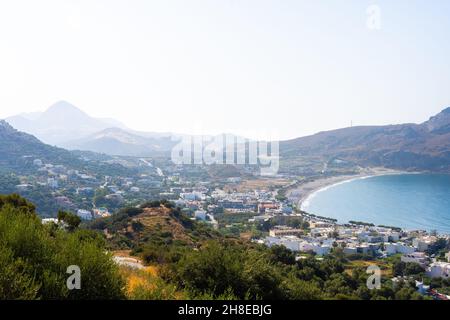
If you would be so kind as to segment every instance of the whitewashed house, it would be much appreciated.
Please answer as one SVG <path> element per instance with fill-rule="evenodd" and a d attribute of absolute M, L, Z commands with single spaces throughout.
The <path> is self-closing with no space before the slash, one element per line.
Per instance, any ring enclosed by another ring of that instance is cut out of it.
<path fill-rule="evenodd" d="M 440 278 L 449 279 L 450 275 L 450 263 L 444 262 L 434 262 L 427 268 L 426 275 L 432 278 Z"/>
<path fill-rule="evenodd" d="M 425 267 L 427 263 L 427 256 L 422 252 L 414 252 L 412 253 L 403 255 L 401 258 L 401 261 L 407 263 L 416 263 L 423 267 Z"/>
<path fill-rule="evenodd" d="M 92 220 L 93 217 L 92 212 L 87 210 L 79 209 L 76 214 L 77 214 L 78 218 L 79 217 L 83 220 Z"/>

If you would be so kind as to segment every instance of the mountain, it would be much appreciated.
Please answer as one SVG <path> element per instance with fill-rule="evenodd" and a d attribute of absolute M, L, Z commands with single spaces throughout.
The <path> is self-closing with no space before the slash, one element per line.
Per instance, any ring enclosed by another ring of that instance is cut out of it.
<path fill-rule="evenodd" d="M 111 155 L 130 156 L 151 156 L 170 153 L 171 148 L 176 144 L 171 140 L 172 134 L 168 133 L 141 132 L 132 130 L 127 128 L 120 122 L 113 119 L 105 118 L 94 118 L 68 102 L 60 101 L 49 107 L 45 112 L 24 113 L 5 119 L 9 124 L 21 131 L 31 134 L 46 143 L 67 149 L 76 150 L 89 151 Z"/>
<path fill-rule="evenodd" d="M 427 129 L 429 131 L 434 134 L 441 135 L 445 134 L 450 133 L 450 107 L 448 108 L 447 108 L 437 115 L 433 117 L 431 117 L 428 121 L 423 124 Z"/>
<path fill-rule="evenodd" d="M 81 165 L 81 160 L 74 156 L 68 151 L 48 145 L 43 143 L 33 136 L 16 130 L 5 121 L 0 121 L 0 154 L 2 155 L 0 159 L 0 171 L 12 171 L 22 173 L 28 171 L 27 166 L 35 159 L 40 159 L 49 163 L 67 164 L 70 163 L 77 165 Z"/>
<path fill-rule="evenodd" d="M 125 127 L 121 122 L 112 119 L 94 118 L 67 102 L 61 101 L 51 106 L 44 112 L 27 113 L 7 118 L 6 121 L 19 130 L 35 136 L 46 143 L 71 150 L 89 151 L 108 155 L 144 157 L 151 156 L 169 156 L 173 147 L 184 137 L 194 137 L 189 135 L 165 132 L 166 133 L 136 131 Z M 203 141 L 211 141 L 215 136 L 202 136 Z M 195 136 L 197 142 L 200 136 Z"/>
<path fill-rule="evenodd" d="M 82 137 L 110 127 L 117 127 L 124 128 L 125 126 L 118 121 L 110 119 L 94 118 L 85 113 L 73 105 L 63 100 L 52 105 L 44 112 L 17 115 L 6 119 L 7 122 L 20 131 L 26 132 L 35 136 L 44 142 L 49 144 L 61 146 L 65 142 L 71 140 L 75 137 Z"/>
<path fill-rule="evenodd" d="M 184 137 L 196 142 L 196 148 L 201 148 L 197 141 L 204 141 L 205 144 L 217 139 L 220 136 L 199 136 L 165 133 L 139 132 L 138 131 L 126 130 L 119 128 L 109 128 L 83 138 L 62 143 L 61 146 L 70 150 L 77 150 L 90 151 L 98 153 L 103 153 L 109 155 L 142 157 L 163 156 L 170 156 L 172 150 L 174 146 L 181 142 Z M 245 139 L 245 138 L 229 134 L 227 136 L 234 142 L 234 138 Z"/>
<path fill-rule="evenodd" d="M 168 154 L 176 142 L 172 140 L 170 135 L 157 134 L 153 135 L 149 133 L 140 135 L 120 128 L 109 128 L 90 135 L 84 138 L 66 142 L 61 145 L 64 147 L 73 150 L 83 150 L 90 151 L 112 155 L 127 156 L 134 156 L 139 157 L 152 156 L 160 154 Z"/>
<path fill-rule="evenodd" d="M 34 159 L 39 159 L 45 163 L 65 166 L 69 169 L 81 170 L 84 172 L 89 172 L 95 175 L 99 174 L 115 176 L 122 174 L 127 174 L 129 169 L 117 164 L 109 164 L 99 160 L 87 160 L 78 154 L 60 148 L 45 144 L 32 135 L 18 131 L 5 121 L 0 119 L 0 173 L 13 173 L 21 175 L 36 174 L 36 168 L 33 164 Z"/>
<path fill-rule="evenodd" d="M 318 133 L 314 135 L 281 142 L 280 149 L 282 160 L 291 160 L 302 157 L 315 157 L 321 159 L 325 162 L 336 158 L 354 163 L 363 166 L 381 166 L 398 169 L 413 170 L 431 170 L 446 171 L 450 170 L 450 107 L 421 124 L 407 124 L 380 126 L 359 126 Z"/>
<path fill-rule="evenodd" d="M 409 170 L 424 170 L 443 171 L 450 170 L 450 107 L 421 124 L 405 124 L 381 126 L 360 126 L 322 132 L 309 136 L 280 142 L 281 166 L 282 171 L 296 171 L 300 162 L 306 171 L 311 169 L 311 164 L 322 164 L 337 159 L 361 166 L 382 166 L 390 168 Z M 192 137 L 187 135 L 167 133 L 141 132 L 131 130 L 115 120 L 93 118 L 69 103 L 62 101 L 53 105 L 43 113 L 22 114 L 6 120 L 20 130 L 34 135 L 46 143 L 54 144 L 67 149 L 88 151 L 110 155 L 142 157 L 160 155 L 168 156 L 173 148 L 182 137 Z M 203 141 L 210 141 L 214 136 L 203 136 Z"/>

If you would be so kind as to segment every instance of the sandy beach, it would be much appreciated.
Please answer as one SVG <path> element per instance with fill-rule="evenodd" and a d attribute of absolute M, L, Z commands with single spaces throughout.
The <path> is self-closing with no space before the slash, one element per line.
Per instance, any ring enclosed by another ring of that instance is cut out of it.
<path fill-rule="evenodd" d="M 366 168 L 361 170 L 359 174 L 349 175 L 343 175 L 327 177 L 318 177 L 313 180 L 304 180 L 306 181 L 297 186 L 293 189 L 287 192 L 287 196 L 289 200 L 293 203 L 299 208 L 306 204 L 309 198 L 315 193 L 326 188 L 337 184 L 356 179 L 360 179 L 375 176 L 395 174 L 403 174 L 411 172 L 400 171 L 383 168 Z"/>

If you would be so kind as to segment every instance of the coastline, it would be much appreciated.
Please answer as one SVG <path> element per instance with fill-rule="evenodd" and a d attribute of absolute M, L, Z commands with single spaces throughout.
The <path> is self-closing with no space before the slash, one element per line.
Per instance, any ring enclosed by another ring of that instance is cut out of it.
<path fill-rule="evenodd" d="M 359 179 L 364 179 L 372 177 L 388 175 L 411 174 L 417 174 L 420 172 L 411 172 L 396 170 L 381 168 L 368 168 L 361 170 L 359 174 L 324 177 L 319 177 L 310 181 L 306 181 L 288 192 L 288 199 L 297 206 L 300 210 L 303 210 L 310 200 L 319 192 L 327 190 L 327 189 L 340 184 L 350 182 Z"/>

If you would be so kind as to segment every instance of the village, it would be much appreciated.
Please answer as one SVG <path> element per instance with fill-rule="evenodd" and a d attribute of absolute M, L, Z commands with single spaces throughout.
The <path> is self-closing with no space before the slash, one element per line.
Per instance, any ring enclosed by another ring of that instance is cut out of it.
<path fill-rule="evenodd" d="M 144 201 L 154 199 L 166 199 L 171 201 L 193 220 L 201 221 L 224 233 L 234 230 L 234 235 L 241 236 L 246 235 L 248 240 L 271 247 L 276 245 L 285 247 L 295 253 L 299 260 L 310 254 L 319 259 L 338 250 L 348 257 L 376 258 L 381 259 L 399 255 L 401 262 L 417 264 L 429 278 L 450 279 L 450 253 L 443 256 L 439 254 L 441 241 L 449 242 L 449 236 L 421 230 L 403 230 L 397 227 L 379 226 L 362 222 L 350 222 L 342 225 L 333 219 L 313 215 L 302 211 L 293 203 L 286 198 L 280 196 L 280 189 L 272 186 L 268 187 L 240 189 L 228 187 L 242 184 L 241 177 L 226 178 L 213 181 L 205 181 L 190 178 L 176 166 L 169 165 L 161 169 L 146 161 L 141 163 L 146 169 L 133 176 L 97 176 L 60 165 L 46 164 L 36 158 L 32 163 L 37 175 L 25 179 L 16 186 L 17 191 L 26 192 L 35 187 L 50 191 L 54 199 L 55 207 L 73 212 L 84 221 L 110 216 L 121 207 L 138 205 Z M 423 283 L 417 283 L 418 290 L 424 293 L 429 292 L 429 287 Z M 295 226 L 286 224 L 287 219 L 296 219 L 303 222 Z M 56 217 L 43 217 L 43 223 L 54 221 Z M 393 282 L 402 280 L 393 278 Z"/>
<path fill-rule="evenodd" d="M 270 229 L 251 238 L 253 242 L 269 246 L 284 246 L 296 254 L 297 259 L 302 259 L 309 255 L 314 255 L 318 260 L 338 250 L 348 257 L 358 257 L 362 260 L 367 259 L 385 259 L 395 256 L 400 257 L 401 262 L 407 264 L 415 264 L 423 269 L 425 276 L 431 279 L 450 279 L 450 252 L 442 254 L 442 249 L 446 247 L 450 239 L 449 235 L 439 234 L 435 231 L 413 230 L 404 230 L 398 227 L 378 226 L 368 223 L 352 221 L 346 224 L 339 224 L 333 219 L 317 216 L 300 211 L 296 206 L 288 201 L 279 199 L 277 190 L 270 191 L 264 190 L 256 190 L 248 192 L 226 192 L 220 189 L 209 191 L 207 187 L 203 186 L 195 188 L 187 188 L 171 189 L 179 192 L 179 198 L 175 202 L 176 206 L 180 207 L 194 219 L 203 221 L 218 229 L 217 212 L 236 216 L 241 215 L 246 216 L 253 215 L 244 223 L 240 224 L 256 226 L 269 223 Z M 419 292 L 423 294 L 432 294 L 430 287 L 419 280 L 416 284 Z M 303 221 L 302 226 L 295 227 L 285 224 L 286 219 L 297 219 Z M 390 280 L 395 282 L 408 280 L 408 277 L 395 277 Z M 433 292 L 434 296 L 447 300 L 448 296 Z M 224 228 L 230 228 L 234 225 L 225 225 Z"/>

